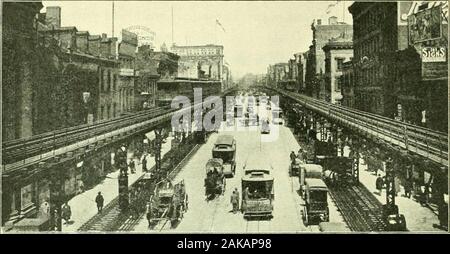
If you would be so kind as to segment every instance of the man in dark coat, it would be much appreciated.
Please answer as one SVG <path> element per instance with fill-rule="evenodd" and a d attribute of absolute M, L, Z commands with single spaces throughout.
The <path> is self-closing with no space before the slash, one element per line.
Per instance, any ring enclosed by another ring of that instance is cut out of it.
<path fill-rule="evenodd" d="M 103 196 L 102 196 L 101 192 L 98 192 L 98 196 L 97 194 L 95 201 L 97 204 L 98 212 L 101 213 L 102 211 L 104 200 Z"/>
<path fill-rule="evenodd" d="M 378 176 L 376 180 L 376 189 L 378 190 L 378 194 L 381 195 L 382 189 L 384 183 L 383 179 L 379 173 Z"/>
<path fill-rule="evenodd" d="M 296 157 L 295 152 L 293 151 L 291 151 L 290 155 L 291 163 L 293 163 L 295 161 Z"/>
<path fill-rule="evenodd" d="M 136 172 L 134 159 L 132 158 L 131 157 L 129 164 L 130 170 L 132 175 L 133 174 Z"/>
<path fill-rule="evenodd" d="M 147 172 L 147 161 L 145 153 L 144 156 L 142 160 L 142 170 L 143 172 Z"/>
<path fill-rule="evenodd" d="M 412 197 L 411 196 L 412 185 L 412 181 L 411 179 L 407 179 L 404 186 L 404 192 L 405 192 L 404 196 L 408 198 Z"/>
<path fill-rule="evenodd" d="M 64 219 L 66 224 L 68 224 L 70 220 L 71 216 L 71 208 L 66 201 L 64 205 L 62 208 L 62 219 Z"/>
<path fill-rule="evenodd" d="M 233 192 L 231 196 L 231 202 L 233 209 L 233 213 L 236 213 L 239 209 L 239 193 L 237 189 L 237 187 Z"/>

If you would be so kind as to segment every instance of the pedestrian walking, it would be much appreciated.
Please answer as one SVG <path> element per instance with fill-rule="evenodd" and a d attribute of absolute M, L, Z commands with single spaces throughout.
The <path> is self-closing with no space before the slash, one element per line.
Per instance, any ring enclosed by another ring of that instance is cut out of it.
<path fill-rule="evenodd" d="M 378 190 L 378 194 L 381 195 L 382 189 L 384 183 L 383 179 L 379 173 L 378 176 L 376 180 L 376 189 Z"/>
<path fill-rule="evenodd" d="M 49 217 L 50 213 L 50 206 L 48 201 L 46 200 L 41 204 L 40 209 L 40 213 L 42 217 Z"/>
<path fill-rule="evenodd" d="M 147 203 L 146 208 L 146 218 L 148 221 L 148 227 L 151 227 L 151 208 L 150 203 Z"/>
<path fill-rule="evenodd" d="M 144 154 L 142 161 L 142 170 L 143 172 L 147 172 L 147 161 L 146 156 L 148 155 Z"/>
<path fill-rule="evenodd" d="M 401 190 L 401 188 L 400 179 L 398 177 L 394 177 L 394 181 L 395 193 L 396 197 Z"/>
<path fill-rule="evenodd" d="M 66 225 L 67 224 L 68 224 L 70 220 L 71 216 L 71 208 L 66 201 L 64 205 L 62 208 L 62 219 L 64 219 Z"/>
<path fill-rule="evenodd" d="M 84 191 L 84 184 L 83 180 L 80 179 L 78 183 L 78 194 L 85 192 Z"/>
<path fill-rule="evenodd" d="M 129 164 L 130 170 L 132 175 L 133 174 L 136 172 L 134 159 L 132 158 L 131 157 Z"/>
<path fill-rule="evenodd" d="M 291 162 L 292 164 L 295 160 L 296 156 L 294 151 L 291 151 L 290 156 Z"/>
<path fill-rule="evenodd" d="M 102 211 L 104 200 L 103 196 L 102 196 L 101 192 L 98 192 L 98 196 L 97 194 L 95 201 L 97 204 L 98 212 L 101 213 Z"/>
<path fill-rule="evenodd" d="M 411 179 L 407 179 L 404 186 L 404 193 L 405 193 L 404 195 L 405 197 L 410 198 L 411 196 L 412 187 L 412 183 Z"/>
<path fill-rule="evenodd" d="M 240 194 L 237 188 L 235 188 L 235 191 L 237 200 L 236 205 L 237 203 L 237 211 L 239 211 L 239 204 L 240 198 Z"/>
<path fill-rule="evenodd" d="M 304 151 L 301 147 L 298 152 L 297 157 L 298 158 L 302 161 L 305 162 L 306 160 L 306 151 Z"/>
<path fill-rule="evenodd" d="M 236 213 L 239 209 L 239 192 L 238 194 L 237 187 L 233 192 L 231 196 L 231 202 L 233 209 L 233 213 Z"/>

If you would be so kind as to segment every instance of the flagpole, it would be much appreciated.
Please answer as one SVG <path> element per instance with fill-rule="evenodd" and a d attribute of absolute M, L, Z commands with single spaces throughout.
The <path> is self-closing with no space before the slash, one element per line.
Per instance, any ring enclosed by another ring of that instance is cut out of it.
<path fill-rule="evenodd" d="M 173 20 L 174 22 L 173 9 L 173 5 L 171 8 L 171 14 L 172 28 L 172 46 L 174 43 L 174 24 Z"/>
<path fill-rule="evenodd" d="M 112 37 L 114 37 L 114 1 L 112 1 Z"/>
<path fill-rule="evenodd" d="M 216 20 L 215 24 L 214 28 L 215 26 L 214 31 L 214 44 L 217 44 L 217 20 Z"/>

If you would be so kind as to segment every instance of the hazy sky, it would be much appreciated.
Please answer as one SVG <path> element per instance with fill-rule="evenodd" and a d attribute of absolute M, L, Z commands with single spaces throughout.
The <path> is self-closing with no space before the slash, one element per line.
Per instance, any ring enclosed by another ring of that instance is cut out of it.
<path fill-rule="evenodd" d="M 347 9 L 351 2 L 340 2 L 334 7 L 330 8 L 331 12 L 326 14 L 327 7 L 337 1 L 273 2 L 237 2 L 227 1 L 219 2 L 193 1 L 179 2 L 115 1 L 115 36 L 120 38 L 121 29 L 136 25 L 145 26 L 156 33 L 155 43 L 158 50 L 163 41 L 169 46 L 172 40 L 171 29 L 171 7 L 174 11 L 174 42 L 178 45 L 195 45 L 215 43 L 224 45 L 225 60 L 230 64 L 232 72 L 235 78 L 249 72 L 254 73 L 265 73 L 268 65 L 277 62 L 287 62 L 289 58 L 293 58 L 293 53 L 306 51 L 311 43 L 312 37 L 310 26 L 313 20 L 320 18 L 325 20 L 330 16 L 337 16 L 341 22 L 345 12 L 345 22 L 351 23 L 351 16 Z M 62 6 L 62 26 L 75 26 L 80 30 L 86 30 L 93 34 L 107 33 L 110 37 L 112 33 L 112 2 L 108 1 L 43 1 L 44 6 Z M 216 24 L 216 18 L 223 25 L 225 32 Z"/>

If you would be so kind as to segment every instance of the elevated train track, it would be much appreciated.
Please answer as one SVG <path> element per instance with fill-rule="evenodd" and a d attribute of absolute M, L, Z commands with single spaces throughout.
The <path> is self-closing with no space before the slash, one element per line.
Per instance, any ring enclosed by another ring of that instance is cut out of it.
<path fill-rule="evenodd" d="M 327 118 L 359 132 L 365 137 L 384 141 L 391 145 L 404 149 L 414 154 L 419 155 L 445 167 L 448 172 L 448 134 L 441 132 L 394 120 L 386 117 L 341 106 L 329 103 L 303 95 L 274 88 L 267 87 L 267 88 L 291 99 L 299 103 L 306 108 L 318 113 Z"/>
<path fill-rule="evenodd" d="M 141 121 L 156 117 L 168 112 L 172 110 L 168 106 L 143 111 L 133 114 L 98 122 L 99 123 L 81 125 L 62 129 L 37 135 L 27 138 L 18 139 L 2 143 L 2 164 L 9 164 L 30 158 L 34 156 L 44 154 L 50 151 L 99 135 L 132 125 Z"/>
<path fill-rule="evenodd" d="M 350 230 L 357 232 L 373 232 L 386 231 L 386 224 L 382 217 L 382 205 L 364 185 L 358 184 L 353 186 L 331 187 L 329 185 L 330 194 Z"/>
<path fill-rule="evenodd" d="M 147 131 L 170 120 L 176 110 L 168 106 L 163 106 L 147 110 L 92 124 L 87 124 L 45 133 L 26 138 L 9 141 L 2 143 L 2 155 L 3 175 L 6 176 L 16 170 L 28 167 L 66 153 L 84 147 L 122 135 Z M 232 92 L 233 88 L 224 92 L 223 95 Z"/>

